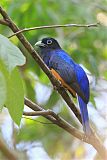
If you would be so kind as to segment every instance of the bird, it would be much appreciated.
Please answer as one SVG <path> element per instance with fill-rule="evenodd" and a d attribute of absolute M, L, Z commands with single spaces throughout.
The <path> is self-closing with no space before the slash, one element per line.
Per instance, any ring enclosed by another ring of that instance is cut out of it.
<path fill-rule="evenodd" d="M 88 78 L 83 68 L 73 60 L 69 54 L 62 49 L 57 40 L 51 37 L 47 37 L 45 38 L 44 38 L 40 41 L 36 42 L 35 47 L 36 45 L 39 49 L 40 55 L 44 62 L 48 67 L 53 75 L 54 75 L 56 79 L 60 81 L 63 87 L 64 87 L 71 93 L 73 97 L 77 98 L 79 104 L 81 117 L 82 119 L 83 131 L 84 131 L 86 135 L 91 135 L 91 130 L 89 122 L 89 117 L 88 113 L 87 104 L 88 104 L 90 95 L 89 82 Z"/>

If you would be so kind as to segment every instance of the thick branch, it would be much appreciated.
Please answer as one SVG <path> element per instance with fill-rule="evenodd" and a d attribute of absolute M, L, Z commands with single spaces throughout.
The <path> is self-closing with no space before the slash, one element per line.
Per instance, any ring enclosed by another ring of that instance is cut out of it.
<path fill-rule="evenodd" d="M 34 30 L 46 29 L 51 28 L 55 28 L 68 27 L 88 27 L 86 28 L 93 27 L 98 27 L 98 23 L 93 23 L 95 24 L 70 24 L 60 25 L 56 25 L 42 26 L 35 27 L 27 28 L 23 29 L 15 33 L 8 37 L 10 38 L 20 33 Z"/>

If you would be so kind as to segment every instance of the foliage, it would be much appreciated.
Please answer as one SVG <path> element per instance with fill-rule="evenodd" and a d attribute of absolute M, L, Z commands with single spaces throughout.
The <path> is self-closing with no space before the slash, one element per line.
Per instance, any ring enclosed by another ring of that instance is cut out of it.
<path fill-rule="evenodd" d="M 10 113 L 10 114 L 15 122 L 19 125 L 20 123 L 21 117 L 23 112 L 24 102 L 24 93 L 22 81 L 20 75 L 18 71 L 15 67 L 18 65 L 23 65 L 25 62 L 25 58 L 22 54 L 20 50 L 14 45 L 5 37 L 1 35 L 0 36 L 0 57 L 1 61 L 0 66 L 1 80 L 0 78 L 1 88 L 1 93 L 0 93 L 2 98 L 0 100 L 0 108 L 2 108 L 4 104 L 7 107 Z"/>
<path fill-rule="evenodd" d="M 103 24 L 96 28 L 65 28 L 49 29 L 37 30 L 24 33 L 27 38 L 33 46 L 37 41 L 43 37 L 48 36 L 57 38 L 61 45 L 72 57 L 76 62 L 84 65 L 90 72 L 91 76 L 90 80 L 91 94 L 91 101 L 94 107 L 96 104 L 96 111 L 101 112 L 98 107 L 97 103 L 96 99 L 100 97 L 103 93 L 107 96 L 107 95 L 104 91 L 105 85 L 102 87 L 99 86 L 104 83 L 101 80 L 103 76 L 105 84 L 107 79 L 107 51 L 106 36 L 107 28 L 106 30 L 107 22 L 106 24 L 107 18 L 107 1 L 105 0 L 99 1 L 101 0 L 90 1 L 92 0 L 69 0 L 65 1 L 47 0 L 38 0 L 34 1 L 24 0 L 23 1 L 19 0 L 6 0 L 8 1 L 2 0 L 1 4 L 3 5 L 14 22 L 21 28 L 26 28 L 35 26 L 39 26 L 55 24 L 66 24 L 71 23 L 84 24 L 93 23 L 99 21 Z M 24 94 L 29 98 L 47 108 L 51 108 L 57 113 L 59 113 L 75 126 L 78 127 L 80 126 L 73 116 L 69 111 L 59 95 L 54 91 L 53 92 L 52 87 L 47 77 L 40 68 L 26 51 L 20 43 L 16 37 L 11 38 L 11 42 L 6 38 L 13 33 L 6 27 L 0 25 L 0 33 L 2 34 L 0 37 L 0 58 L 2 58 L 2 61 L 0 61 L 0 97 L 2 97 L 0 100 L 0 110 L 3 106 L 5 104 L 9 111 L 14 121 L 19 125 L 23 109 L 23 104 Z M 43 146 L 49 155 L 54 157 L 63 157 L 65 148 L 64 146 L 68 146 L 69 154 L 66 151 L 68 158 L 72 153 L 72 157 L 77 153 L 73 147 L 75 143 L 72 138 L 68 134 L 57 128 L 55 126 L 38 124 L 34 121 L 26 120 L 25 119 L 24 124 L 20 130 L 19 136 L 16 134 L 17 143 L 24 141 L 36 141 L 38 140 L 42 142 Z M 17 65 L 21 65 L 25 63 L 25 59 L 21 52 L 27 57 L 27 61 L 24 67 L 20 67 L 20 71 L 19 73 L 15 68 Z M 104 110 L 106 106 L 102 103 L 102 101 L 106 104 L 104 97 L 99 105 L 102 105 Z M 45 122 L 45 119 L 38 117 L 35 119 L 37 120 Z M 26 92 L 23 91 L 22 76 Z M 81 145 L 77 144 L 77 151 Z M 84 145 L 82 145 L 82 149 L 86 151 Z M 106 20 L 104 22 L 103 20 L 105 16 Z M 85 157 L 85 153 L 81 156 Z M 38 90 L 38 85 L 41 86 Z M 22 78 L 20 76 L 21 71 Z M 8 56 L 8 62 L 7 59 L 7 54 Z M 107 129 L 107 125 L 105 128 Z M 59 156 L 59 152 L 61 155 Z"/>

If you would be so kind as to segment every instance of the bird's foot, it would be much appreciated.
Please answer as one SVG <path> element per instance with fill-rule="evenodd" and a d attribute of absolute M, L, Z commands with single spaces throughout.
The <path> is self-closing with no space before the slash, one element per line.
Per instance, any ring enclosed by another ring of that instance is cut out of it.
<path fill-rule="evenodd" d="M 56 80 L 60 83 L 60 87 L 63 87 L 61 81 L 60 80 Z M 58 87 L 54 85 L 53 84 L 53 89 L 56 90 L 57 90 Z"/>

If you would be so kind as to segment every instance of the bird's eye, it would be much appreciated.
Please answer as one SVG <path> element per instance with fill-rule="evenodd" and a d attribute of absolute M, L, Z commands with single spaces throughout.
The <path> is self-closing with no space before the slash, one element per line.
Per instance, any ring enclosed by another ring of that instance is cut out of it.
<path fill-rule="evenodd" d="M 52 44 L 52 40 L 47 40 L 47 44 Z"/>

